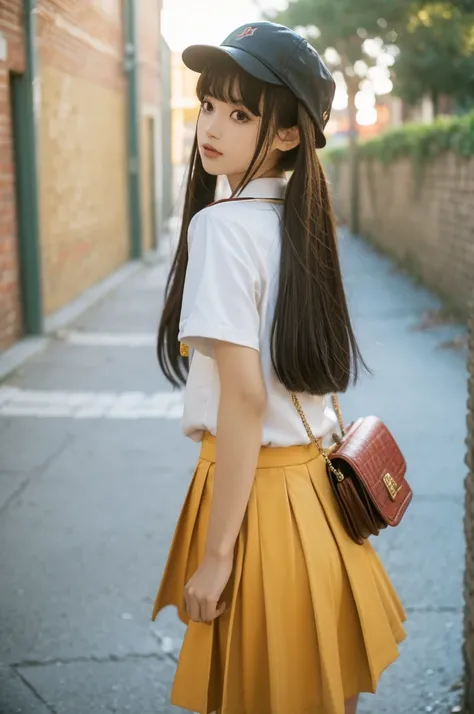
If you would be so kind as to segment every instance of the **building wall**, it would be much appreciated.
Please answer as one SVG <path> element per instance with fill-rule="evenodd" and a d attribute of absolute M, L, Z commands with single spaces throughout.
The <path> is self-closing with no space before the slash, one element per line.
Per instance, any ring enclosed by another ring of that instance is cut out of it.
<path fill-rule="evenodd" d="M 130 255 L 127 133 L 128 111 L 128 88 L 124 60 L 124 0 L 37 0 L 37 32 L 36 39 L 38 59 L 37 130 L 41 278 L 45 317 L 64 306 L 125 262 Z M 17 231 L 15 216 L 15 185 L 12 122 L 9 91 L 10 72 L 24 72 L 23 0 L 0 0 L 0 29 L 8 44 L 8 59 L 0 63 L 0 351 L 11 345 L 22 333 Z M 153 176 L 159 157 L 161 136 L 160 117 L 160 0 L 134 0 L 137 11 L 138 74 L 139 80 L 138 107 L 141 147 L 142 244 L 145 250 L 155 246 L 156 208 L 162 186 Z"/>
<path fill-rule="evenodd" d="M 9 346 L 21 335 L 22 327 L 19 268 L 17 250 L 17 238 L 15 195 L 15 176 L 12 115 L 10 99 L 10 72 L 24 72 L 24 49 L 22 0 L 3 0 L 0 4 L 0 30 L 6 43 L 7 61 L 0 59 L 0 352 Z"/>
<path fill-rule="evenodd" d="M 160 140 L 160 161 L 162 177 L 159 212 L 159 227 L 163 229 L 174 212 L 173 192 L 174 178 L 174 168 L 172 164 L 172 129 L 171 116 L 172 112 L 171 105 L 172 98 L 171 77 L 171 65 L 172 53 L 164 38 L 161 36 L 160 58 L 161 80 L 161 99 L 160 103 L 161 115 Z"/>
<path fill-rule="evenodd" d="M 143 103 L 156 107 L 159 100 L 159 75 L 161 20 L 161 0 L 140 0 L 136 2 L 137 10 L 137 33 L 139 50 L 140 96 L 143 111 Z"/>
<path fill-rule="evenodd" d="M 187 163 L 194 139 L 196 122 L 199 112 L 199 101 L 196 95 L 196 86 L 199 75 L 186 67 L 183 63 L 179 53 L 173 53 L 171 70 L 172 112 L 172 161 L 174 166 L 181 166 Z"/>
<path fill-rule="evenodd" d="M 155 116 L 142 115 L 141 119 L 140 142 L 140 176 L 141 198 L 141 215 L 142 247 L 145 252 L 152 250 L 155 245 L 156 239 L 156 224 L 155 220 L 154 207 L 156 200 L 152 177 L 154 174 L 156 127 L 157 121 Z"/>
<path fill-rule="evenodd" d="M 91 0 L 81 3 L 70 0 L 38 0 L 38 30 L 41 95 L 39 146 L 39 194 L 43 297 L 46 316 L 65 305 L 126 261 L 129 251 L 127 194 L 126 111 L 126 88 L 123 70 L 123 36 L 121 3 L 116 0 Z"/>
<path fill-rule="evenodd" d="M 449 300 L 466 314 L 474 283 L 474 158 L 468 159 L 446 152 L 422 167 L 416 167 L 410 159 L 401 159 L 387 166 L 377 161 L 361 161 L 359 190 L 360 194 L 360 233 L 368 237 L 377 245 L 404 262 L 430 287 Z M 336 211 L 341 221 L 347 221 L 349 214 L 349 172 L 347 164 L 340 164 L 336 170 L 330 169 Z"/>
<path fill-rule="evenodd" d="M 156 0 L 141 0 L 137 4 L 137 15 L 139 58 L 139 75 L 140 79 L 139 96 L 140 131 L 140 166 L 142 245 L 145 251 L 153 249 L 157 241 L 157 225 L 159 206 L 159 196 L 163 179 L 160 174 L 161 164 L 159 160 L 160 150 L 160 114 L 158 110 L 161 100 L 160 47 L 161 27 L 161 3 Z"/>

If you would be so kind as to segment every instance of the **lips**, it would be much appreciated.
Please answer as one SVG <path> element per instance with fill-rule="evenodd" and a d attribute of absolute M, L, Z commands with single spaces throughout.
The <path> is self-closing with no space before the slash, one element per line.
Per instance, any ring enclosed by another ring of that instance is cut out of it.
<path fill-rule="evenodd" d="M 217 158 L 223 155 L 222 154 L 222 153 L 218 151 L 213 147 L 209 144 L 204 144 L 206 145 L 202 145 L 202 150 L 205 156 L 209 158 Z"/>

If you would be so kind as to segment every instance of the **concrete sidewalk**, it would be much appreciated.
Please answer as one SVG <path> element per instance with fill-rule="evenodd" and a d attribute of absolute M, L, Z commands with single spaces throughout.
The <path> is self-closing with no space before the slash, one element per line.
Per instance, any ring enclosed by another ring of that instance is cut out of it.
<path fill-rule="evenodd" d="M 0 714 L 93 714 L 101 712 L 171 714 L 168 696 L 183 630 L 172 610 L 165 611 L 153 625 L 149 618 L 177 516 L 197 458 L 197 447 L 182 438 L 179 427 L 182 394 L 172 393 L 156 366 L 154 343 L 167 265 L 147 266 L 58 336 L 51 345 L 0 385 L 0 573 Z M 461 328 L 440 326 L 426 331 L 413 330 L 426 310 L 437 308 L 438 301 L 392 270 L 390 263 L 353 238 L 342 235 L 342 253 L 349 297 L 363 353 L 376 375 L 366 379 L 341 400 L 346 421 L 361 413 L 378 413 L 395 432 L 408 459 L 408 477 L 417 495 L 400 529 L 384 533 L 375 543 L 408 611 L 408 640 L 402 646 L 402 656 L 383 677 L 377 697 L 363 697 L 360 714 L 407 714 L 451 711 L 460 696 L 457 687 L 462 673 L 461 651 L 463 546 L 463 493 L 467 382 L 465 352 L 441 348 L 439 344 L 463 332 Z"/>

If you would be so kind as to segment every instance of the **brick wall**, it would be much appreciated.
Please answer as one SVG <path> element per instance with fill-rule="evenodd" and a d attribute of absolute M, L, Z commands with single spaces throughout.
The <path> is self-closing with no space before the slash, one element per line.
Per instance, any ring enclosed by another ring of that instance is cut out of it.
<path fill-rule="evenodd" d="M 50 314 L 70 302 L 88 287 L 104 277 L 127 260 L 129 251 L 127 192 L 126 113 L 126 87 L 123 69 L 123 30 L 121 2 L 117 0 L 91 0 L 79 3 L 75 0 L 38 0 L 39 63 L 41 80 L 41 102 L 39 148 L 39 193 L 43 295 L 45 314 Z"/>
<path fill-rule="evenodd" d="M 123 62 L 124 49 L 123 0 L 37 0 L 37 39 L 39 78 L 38 151 L 41 274 L 45 316 L 62 307 L 129 259 L 129 243 L 127 153 L 127 88 Z M 16 340 L 22 333 L 15 216 L 13 143 L 9 87 L 9 71 L 23 72 L 24 66 L 22 0 L 0 0 L 0 28 L 8 42 L 8 60 L 0 65 L 0 351 Z M 151 247 L 153 240 L 152 144 L 149 121 L 157 121 L 159 98 L 159 49 L 161 3 L 157 0 L 139 0 L 137 34 L 139 45 L 139 124 L 149 131 L 142 136 L 145 159 L 142 166 L 142 204 L 146 246 Z"/>
<path fill-rule="evenodd" d="M 466 565 L 464 586 L 465 608 L 464 628 L 465 640 L 464 648 L 465 662 L 465 714 L 474 714 L 474 296 L 471 303 L 469 369 L 470 375 L 468 405 L 468 414 L 467 463 L 469 472 L 466 478 L 466 505 L 464 522 L 466 539 Z"/>
<path fill-rule="evenodd" d="M 474 158 L 466 159 L 450 153 L 444 153 L 418 170 L 409 158 L 399 160 L 390 165 L 384 165 L 377 161 L 362 161 L 360 168 L 360 232 L 389 253 L 403 260 L 430 287 L 451 301 L 466 314 L 474 282 Z M 347 164 L 340 164 L 332 173 L 333 194 L 337 213 L 341 220 L 347 220 L 349 213 L 349 173 Z"/>
<path fill-rule="evenodd" d="M 0 352 L 12 344 L 21 334 L 22 326 L 20 298 L 20 288 L 16 233 L 15 186 L 13 150 L 13 130 L 10 100 L 10 72 L 24 72 L 24 47 L 22 11 L 22 0 L 1 0 L 0 5 L 0 30 L 7 42 L 7 61 L 0 60 Z"/>

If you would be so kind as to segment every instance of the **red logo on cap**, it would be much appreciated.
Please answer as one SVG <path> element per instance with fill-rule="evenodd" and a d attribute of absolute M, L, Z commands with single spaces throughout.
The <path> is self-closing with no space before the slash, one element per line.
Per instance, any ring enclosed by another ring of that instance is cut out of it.
<path fill-rule="evenodd" d="M 258 28 L 249 26 L 241 33 L 235 38 L 238 39 L 242 39 L 242 38 L 251 36 L 256 32 Z"/>

